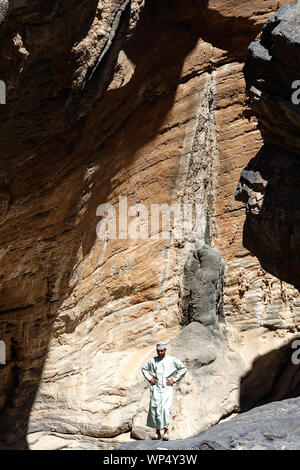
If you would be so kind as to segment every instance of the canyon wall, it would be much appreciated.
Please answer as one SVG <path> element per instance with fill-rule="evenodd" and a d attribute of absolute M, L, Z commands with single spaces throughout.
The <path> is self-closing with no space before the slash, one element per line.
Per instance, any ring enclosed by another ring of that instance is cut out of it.
<path fill-rule="evenodd" d="M 1 272 L 0 339 L 6 342 L 6 364 L 0 366 L 0 435 L 3 448 L 110 448 L 129 439 L 150 437 L 145 422 L 150 390 L 141 374 L 141 366 L 154 352 L 155 343 L 164 339 L 172 352 L 188 366 L 187 377 L 177 386 L 171 430 L 172 437 L 188 437 L 233 413 L 265 401 L 297 393 L 278 373 L 289 361 L 289 353 L 281 354 L 299 330 L 300 297 L 297 289 L 266 272 L 255 257 L 243 245 L 244 203 L 233 199 L 241 171 L 263 146 L 256 119 L 245 116 L 246 100 L 243 67 L 248 44 L 256 39 L 268 17 L 284 2 L 228 0 L 184 1 L 56 1 L 46 7 L 42 1 L 14 1 L 2 3 L 0 79 L 7 84 L 7 104 L 0 107 L 1 193 Z M 200 210 L 192 216 L 190 229 L 178 234 L 174 223 L 165 230 L 170 237 L 128 238 L 122 231 L 115 239 L 97 237 L 100 204 L 112 204 L 118 222 L 123 202 L 125 195 L 131 221 L 134 215 L 149 234 L 151 222 L 140 203 L 150 211 L 151 204 L 192 204 Z"/>

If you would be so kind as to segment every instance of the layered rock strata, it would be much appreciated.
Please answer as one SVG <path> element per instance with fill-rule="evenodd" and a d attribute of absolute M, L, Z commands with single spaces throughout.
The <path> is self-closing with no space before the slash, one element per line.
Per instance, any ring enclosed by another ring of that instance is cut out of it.
<path fill-rule="evenodd" d="M 0 107 L 1 192 L 1 273 L 0 338 L 6 344 L 6 364 L 0 366 L 0 435 L 2 448 L 63 448 L 108 448 L 128 439 L 149 436 L 145 423 L 149 391 L 140 371 L 141 365 L 154 353 L 153 346 L 159 340 L 169 341 L 169 349 L 188 365 L 189 373 L 177 389 L 171 433 L 178 437 L 184 419 L 186 436 L 192 435 L 240 408 L 241 377 L 252 370 L 254 360 L 286 345 L 295 337 L 300 303 L 297 291 L 266 273 L 255 258 L 242 246 L 243 205 L 232 197 L 241 170 L 262 145 L 255 118 L 248 122 L 244 115 L 245 95 L 242 69 L 247 46 L 257 36 L 268 17 L 280 6 L 278 1 L 233 2 L 216 0 L 191 2 L 89 1 L 42 2 L 26 0 L 9 3 L 9 10 L 2 9 L 0 78 L 7 84 L 7 104 Z M 118 225 L 124 201 L 127 196 L 128 224 L 143 210 L 141 203 L 150 211 L 151 204 L 191 204 L 200 210 L 191 216 L 189 230 L 178 235 L 174 224 L 167 228 L 170 238 L 124 238 L 123 232 L 114 239 L 98 239 L 96 229 L 100 220 L 96 209 L 102 204 L 113 205 Z M 204 234 L 208 218 L 210 222 L 210 247 Z M 262 399 L 254 396 L 252 406 Z"/>

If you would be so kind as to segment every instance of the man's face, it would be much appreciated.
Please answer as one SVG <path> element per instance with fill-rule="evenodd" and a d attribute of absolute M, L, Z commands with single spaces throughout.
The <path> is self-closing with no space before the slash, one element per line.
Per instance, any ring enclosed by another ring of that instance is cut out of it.
<path fill-rule="evenodd" d="M 166 353 L 166 349 L 157 349 L 157 353 L 159 357 L 160 356 L 162 358 L 164 357 Z"/>

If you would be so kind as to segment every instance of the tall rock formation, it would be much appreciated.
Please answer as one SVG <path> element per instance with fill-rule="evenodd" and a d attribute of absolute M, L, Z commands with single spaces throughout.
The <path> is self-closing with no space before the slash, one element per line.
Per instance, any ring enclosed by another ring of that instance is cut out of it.
<path fill-rule="evenodd" d="M 252 112 L 257 116 L 264 141 L 264 145 L 243 171 L 236 195 L 237 199 L 246 202 L 247 214 L 244 230 L 244 245 L 258 257 L 264 269 L 283 280 L 291 283 L 299 289 L 300 285 L 300 194 L 299 190 L 300 180 L 300 144 L 299 140 L 300 116 L 300 2 L 296 1 L 283 7 L 265 24 L 260 42 L 253 42 L 249 49 L 245 66 L 245 74 Z"/>
<path fill-rule="evenodd" d="M 148 1 L 140 0 L 73 0 L 59 1 L 25 0 L 0 3 L 0 79 L 6 83 L 6 105 L 0 105 L 1 294 L 0 315 L 0 339 L 6 345 L 6 364 L 0 366 L 0 448 L 109 448 L 129 439 L 148 436 L 145 421 L 149 391 L 140 370 L 158 340 L 168 341 L 170 350 L 188 365 L 188 373 L 177 389 L 171 432 L 173 437 L 192 435 L 242 407 L 240 396 L 242 376 L 253 373 L 253 362 L 259 355 L 264 368 L 263 358 L 295 338 L 300 302 L 297 290 L 266 273 L 242 244 L 243 205 L 232 197 L 241 171 L 263 143 L 254 118 L 248 121 L 243 114 L 246 101 L 242 69 L 248 44 L 256 38 L 268 17 L 284 2 L 265 0 Z M 118 230 L 120 216 L 127 203 L 128 223 L 135 217 L 150 232 L 151 222 L 141 205 L 151 214 L 151 204 L 177 204 L 198 208 L 189 219 L 189 227 L 181 233 L 175 223 L 165 228 L 170 237 L 126 238 L 123 231 L 114 239 L 97 238 L 100 204 L 109 204 L 114 208 Z M 281 367 L 289 361 L 289 354 L 276 358 Z M 251 406 L 267 398 L 251 394 Z M 278 376 L 276 367 L 269 370 L 269 383 Z M 204 232 L 209 219 L 210 237 Z M 280 397 L 285 397 L 291 390 L 283 390 Z"/>

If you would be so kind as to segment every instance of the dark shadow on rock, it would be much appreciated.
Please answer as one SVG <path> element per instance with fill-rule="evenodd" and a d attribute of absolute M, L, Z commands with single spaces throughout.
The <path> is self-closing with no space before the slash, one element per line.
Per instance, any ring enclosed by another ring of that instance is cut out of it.
<path fill-rule="evenodd" d="M 227 51 L 227 58 L 233 57 L 243 61 L 250 41 L 253 41 L 262 28 L 261 24 L 254 18 L 244 17 L 238 13 L 236 16 L 232 15 L 228 16 L 214 8 L 214 2 L 210 2 L 209 0 L 199 0 L 195 3 L 199 9 L 201 9 L 203 13 L 201 17 L 199 26 L 201 30 L 201 36 L 205 41 L 210 42 L 213 46 Z M 255 16 L 255 10 L 253 7 L 253 16 Z"/>
<path fill-rule="evenodd" d="M 289 398 L 299 397 L 300 393 L 300 335 L 298 339 L 295 338 L 283 346 L 257 358 L 254 362 L 250 371 L 241 379 L 240 388 L 240 411 L 242 412 L 264 404 Z"/>
<path fill-rule="evenodd" d="M 226 422 L 221 422 L 201 432 L 195 436 L 186 439 L 170 441 L 163 445 L 168 450 L 263 450 L 299 450 L 300 438 L 299 428 L 300 406 L 300 399 L 299 397 L 266 404 L 236 416 Z M 153 441 L 143 441 L 142 440 L 119 445 L 116 450 L 156 450 L 162 445 Z"/>
<path fill-rule="evenodd" d="M 49 45 L 53 62 L 58 61 L 58 78 L 66 85 L 52 96 L 53 88 L 46 64 L 37 53 L 34 64 L 28 61 L 18 85 L 12 91 L 8 119 L 4 112 L 1 116 L 1 151 L 6 160 L 1 167 L 1 197 L 2 205 L 1 248 L 10 248 L 1 260 L 3 268 L 14 264 L 14 253 L 21 260 L 25 250 L 28 257 L 24 262 L 28 269 L 16 282 L 8 277 L 10 273 L 3 274 L 0 311 L 1 332 L 7 344 L 7 366 L 1 366 L 0 438 L 2 448 L 23 449 L 27 447 L 25 436 L 27 431 L 29 415 L 38 389 L 51 335 L 59 335 L 59 328 L 54 323 L 62 303 L 73 292 L 70 282 L 80 245 L 84 256 L 89 253 L 96 239 L 96 206 L 105 202 L 114 189 L 113 177 L 117 169 L 125 168 L 135 157 L 136 151 L 157 134 L 167 113 L 172 107 L 184 60 L 195 46 L 205 20 L 201 2 L 186 2 L 169 0 L 163 3 L 147 1 L 136 30 L 130 39 L 124 42 L 128 25 L 130 4 L 124 12 L 111 49 L 97 69 L 93 70 L 84 91 L 72 94 L 66 58 L 73 47 L 73 36 L 67 36 L 63 54 L 59 54 L 54 42 Z M 105 92 L 112 75 L 121 46 L 135 66 L 134 74 L 126 85 Z M 36 13 L 33 8 L 28 18 L 30 26 L 16 21 L 16 17 L 9 18 L 2 35 L 3 51 L 8 45 L 5 38 L 9 31 L 24 33 L 33 33 Z M 91 0 L 82 31 L 77 29 L 76 9 L 69 28 L 76 25 L 76 40 L 80 41 L 92 24 L 97 1 Z M 215 290 L 212 294 L 214 307 L 218 304 L 219 278 L 213 274 L 211 281 Z M 90 179 L 86 178 L 87 170 L 100 163 L 100 167 Z M 226 20 L 225 38 L 231 35 L 230 21 Z M 5 73 L 14 74 L 14 64 L 12 59 Z M 81 209 L 86 209 L 85 215 L 78 221 L 78 215 Z M 256 34 L 255 28 L 249 32 L 248 41 Z M 89 201 L 85 207 L 82 201 L 90 193 Z M 140 90 L 142 86 L 146 89 L 141 96 Z M 121 160 L 119 150 L 123 151 Z"/>

